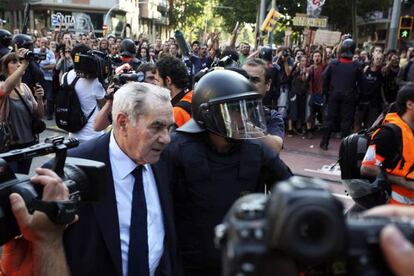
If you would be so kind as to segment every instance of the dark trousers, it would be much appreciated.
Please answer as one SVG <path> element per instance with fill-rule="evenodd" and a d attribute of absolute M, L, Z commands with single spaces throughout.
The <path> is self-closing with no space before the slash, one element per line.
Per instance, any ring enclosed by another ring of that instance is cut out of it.
<path fill-rule="evenodd" d="M 46 111 L 45 113 L 47 117 L 53 116 L 54 112 L 54 95 L 53 86 L 53 82 L 48 80 L 45 80 L 45 88 L 44 86 L 46 101 Z"/>
<path fill-rule="evenodd" d="M 348 93 L 336 92 L 329 95 L 327 115 L 324 126 L 324 134 L 322 143 L 328 145 L 331 133 L 338 128 L 338 124 L 341 132 L 341 136 L 345 137 L 351 133 L 355 111 L 356 99 L 355 95 L 352 93 Z"/>

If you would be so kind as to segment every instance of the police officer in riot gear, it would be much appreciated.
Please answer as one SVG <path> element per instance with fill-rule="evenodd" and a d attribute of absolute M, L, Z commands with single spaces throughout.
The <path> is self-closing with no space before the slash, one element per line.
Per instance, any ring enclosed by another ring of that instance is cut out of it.
<path fill-rule="evenodd" d="M 319 147 L 324 150 L 328 149 L 331 133 L 337 129 L 339 124 L 342 138 L 348 136 L 351 132 L 354 116 L 357 98 L 357 91 L 362 75 L 362 65 L 357 61 L 351 61 L 356 48 L 356 44 L 353 40 L 348 38 L 342 42 L 339 53 L 339 59 L 331 62 L 325 70 L 323 75 L 324 81 L 323 90 L 328 99 L 328 109 L 324 127 L 324 132 L 322 140 Z"/>
<path fill-rule="evenodd" d="M 44 75 L 39 66 L 34 60 L 30 60 L 29 65 L 24 74 L 22 78 L 22 82 L 29 86 L 31 88 L 35 87 L 38 82 L 44 89 L 46 86 L 44 78 Z M 12 42 L 12 46 L 13 50 L 21 48 L 30 49 L 28 50 L 33 51 L 33 42 L 32 38 L 28 35 L 24 34 L 17 34 L 13 36 Z"/>
<path fill-rule="evenodd" d="M 122 64 L 128 63 L 130 65 L 132 69 L 136 71 L 139 66 L 142 62 L 140 60 L 136 58 L 136 47 L 135 42 L 131 39 L 123 39 L 120 45 L 120 49 L 119 51 L 121 56 L 122 62 Z"/>
<path fill-rule="evenodd" d="M 0 58 L 10 52 L 9 46 L 10 46 L 12 38 L 12 34 L 8 31 L 4 29 L 0 29 Z"/>
<path fill-rule="evenodd" d="M 213 245 L 214 227 L 221 221 L 232 204 L 241 196 L 248 193 L 264 192 L 266 184 L 268 189 L 277 181 L 287 179 L 292 175 L 290 169 L 280 160 L 278 155 L 267 147 L 260 138 L 266 134 L 266 127 L 261 98 L 261 94 L 257 93 L 249 81 L 240 74 L 229 70 L 215 70 L 202 77 L 195 87 L 192 104 L 193 118 L 181 127 L 177 131 L 172 137 L 172 141 L 163 154 L 170 160 L 171 182 L 174 200 L 176 228 L 184 270 L 187 276 L 221 275 L 220 253 Z"/>

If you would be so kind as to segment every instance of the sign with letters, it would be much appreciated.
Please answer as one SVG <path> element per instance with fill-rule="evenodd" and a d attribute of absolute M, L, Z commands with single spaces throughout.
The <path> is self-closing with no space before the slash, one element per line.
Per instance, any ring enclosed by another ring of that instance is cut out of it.
<path fill-rule="evenodd" d="M 52 26 L 57 26 L 61 25 L 68 26 L 74 26 L 75 24 L 75 20 L 74 16 L 70 15 L 63 15 L 62 13 L 58 12 L 59 13 L 52 14 L 51 17 Z"/>
<path fill-rule="evenodd" d="M 315 36 L 313 44 L 316 45 L 333 46 L 337 45 L 340 41 L 341 37 L 341 32 L 330 31 L 324 30 L 317 30 Z"/>
<path fill-rule="evenodd" d="M 319 17 L 313 18 L 315 17 L 310 17 L 304 14 L 296 14 L 296 15 L 293 19 L 293 24 L 294 26 L 313 27 L 322 28 L 326 28 L 328 20 L 328 18 L 326 17 Z"/>

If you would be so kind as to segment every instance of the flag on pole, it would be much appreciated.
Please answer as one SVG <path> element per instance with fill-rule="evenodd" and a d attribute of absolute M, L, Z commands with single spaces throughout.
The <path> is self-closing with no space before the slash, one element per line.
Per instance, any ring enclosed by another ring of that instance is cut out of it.
<path fill-rule="evenodd" d="M 326 0 L 307 0 L 308 4 L 307 5 L 307 15 L 311 17 L 317 17 L 321 14 L 322 8 L 325 3 Z"/>

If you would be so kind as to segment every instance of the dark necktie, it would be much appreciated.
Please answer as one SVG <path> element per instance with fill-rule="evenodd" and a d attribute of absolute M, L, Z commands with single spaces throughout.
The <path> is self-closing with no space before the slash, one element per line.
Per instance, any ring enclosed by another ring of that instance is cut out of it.
<path fill-rule="evenodd" d="M 132 201 L 131 221 L 130 228 L 129 255 L 128 253 L 128 276 L 149 276 L 148 253 L 148 246 L 147 223 L 147 209 L 142 177 L 143 166 L 138 166 L 132 173 L 135 178 Z"/>

